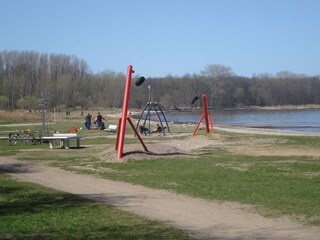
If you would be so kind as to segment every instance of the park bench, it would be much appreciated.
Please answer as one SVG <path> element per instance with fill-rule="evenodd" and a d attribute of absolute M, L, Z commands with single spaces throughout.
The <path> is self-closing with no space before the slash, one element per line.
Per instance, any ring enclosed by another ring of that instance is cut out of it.
<path fill-rule="evenodd" d="M 110 132 L 116 132 L 117 128 L 117 125 L 109 125 L 108 128 L 105 129 L 105 131 Z"/>
<path fill-rule="evenodd" d="M 60 141 L 60 147 L 62 148 L 69 149 L 70 147 L 70 140 L 74 139 L 76 140 L 77 148 L 80 148 L 80 138 L 82 138 L 75 133 L 62 134 L 58 133 L 60 134 L 53 134 L 53 136 L 46 137 L 42 137 L 43 141 L 44 140 L 50 141 L 49 142 L 50 149 L 53 149 L 53 142 L 56 141 Z"/>

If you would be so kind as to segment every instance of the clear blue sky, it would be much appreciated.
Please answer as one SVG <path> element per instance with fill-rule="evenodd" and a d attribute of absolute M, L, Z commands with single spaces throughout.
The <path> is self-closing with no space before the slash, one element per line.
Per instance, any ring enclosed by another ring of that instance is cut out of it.
<path fill-rule="evenodd" d="M 222 64 L 230 67 L 238 75 L 249 76 L 253 74 L 268 73 L 274 74 L 283 70 L 310 75 L 320 75 L 320 0 L 314 0 L 0 0 L 0 32 L 0 50 L 22 50 L 73 55 L 86 61 L 94 73 L 106 70 L 126 72 L 127 65 L 132 64 L 137 73 L 149 77 L 161 77 L 170 74 L 176 76 L 198 73 L 208 64 Z"/>

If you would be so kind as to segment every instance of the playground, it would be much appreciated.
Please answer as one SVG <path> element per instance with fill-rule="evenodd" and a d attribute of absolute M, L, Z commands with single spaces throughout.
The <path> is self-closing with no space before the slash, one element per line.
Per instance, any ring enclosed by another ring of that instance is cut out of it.
<path fill-rule="evenodd" d="M 301 136 L 297 133 L 292 132 L 280 135 L 278 131 L 267 131 L 216 126 L 214 135 L 206 133 L 205 123 L 200 125 L 196 135 L 191 135 L 197 125 L 170 124 L 171 133 L 164 135 L 160 133 L 142 136 L 149 151 L 145 151 L 135 136 L 131 127 L 127 125 L 123 158 L 117 159 L 115 144 L 117 134 L 113 132 L 78 130 L 77 134 L 81 137 L 81 148 L 72 147 L 64 149 L 57 146 L 50 150 L 46 144 L 36 144 L 19 142 L 12 146 L 6 141 L 1 141 L 1 171 L 9 173 L 13 177 L 22 181 L 32 182 L 113 205 L 122 210 L 131 212 L 149 219 L 158 220 L 187 232 L 190 237 L 198 239 L 205 239 L 217 237 L 226 238 L 236 238 L 240 233 L 243 239 L 259 237 L 289 239 L 316 239 L 319 233 L 319 227 L 303 226 L 307 223 L 318 226 L 320 209 L 317 203 L 319 197 L 305 193 L 310 192 L 316 193 L 320 153 L 318 136 Z M 60 132 L 66 131 L 70 126 L 70 120 L 79 130 L 83 123 L 83 117 L 76 111 L 48 128 L 54 128 Z M 117 123 L 120 110 L 111 109 L 105 110 L 99 109 L 106 119 L 106 125 Z M 31 128 L 31 123 L 1 124 L 1 131 L 8 131 Z M 107 192 L 112 189 L 119 192 Z M 154 127 L 156 122 L 150 122 Z M 288 184 L 293 187 L 287 189 Z"/>
<path fill-rule="evenodd" d="M 140 109 L 128 109 L 129 90 L 127 88 L 123 109 L 87 109 L 91 113 L 99 112 L 103 116 L 106 128 L 116 126 L 113 131 L 100 130 L 89 131 L 84 128 L 84 116 L 78 111 L 72 111 L 67 115 L 55 113 L 54 121 L 46 121 L 44 127 L 53 134 L 48 140 L 59 138 L 60 145 L 52 140 L 50 150 L 46 143 L 37 144 L 21 141 L 12 144 L 4 138 L 0 141 L 0 173 L 6 173 L 15 180 L 34 183 L 50 188 L 111 205 L 123 211 L 133 213 L 144 218 L 159 221 L 166 226 L 182 230 L 183 234 L 178 238 L 216 239 L 318 239 L 320 220 L 319 192 L 320 148 L 319 135 L 293 132 L 281 132 L 274 130 L 256 130 L 226 126 L 215 126 L 205 107 L 199 115 L 199 124 L 175 124 L 161 121 L 161 117 L 156 121 L 149 121 L 148 114 L 152 109 L 162 115 L 162 109 L 149 100 L 143 111 L 148 111 L 143 120 Z M 38 128 L 25 115 L 23 121 L 9 122 L 0 125 L 0 133 L 23 132 L 25 128 Z M 141 121 L 149 130 L 161 126 L 162 131 L 145 134 L 137 131 Z M 76 145 L 60 141 L 71 134 L 70 142 L 81 139 Z M 145 239 L 155 238 L 166 239 L 153 232 L 153 236 L 148 235 Z M 144 80 L 140 77 L 135 86 L 140 86 Z M 135 112 L 141 117 L 137 119 L 132 118 Z M 201 98 L 205 106 L 205 94 Z M 77 132 L 67 133 L 70 129 Z M 130 236 L 122 239 L 134 239 Z M 128 68 L 129 76 L 132 69 Z M 10 119 L 9 112 L 5 115 Z M 52 227 L 49 222 L 47 228 Z"/>

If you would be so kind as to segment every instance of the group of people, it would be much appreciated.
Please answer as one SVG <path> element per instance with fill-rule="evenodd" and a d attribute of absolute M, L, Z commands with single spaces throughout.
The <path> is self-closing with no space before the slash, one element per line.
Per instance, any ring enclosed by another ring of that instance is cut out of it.
<path fill-rule="evenodd" d="M 152 131 L 145 127 L 140 125 L 139 128 L 140 135 L 141 134 L 146 134 L 144 135 L 155 133 L 161 133 L 167 127 L 161 127 L 159 123 L 157 123 L 156 126 L 156 128 Z M 94 124 L 95 124 L 97 129 L 101 130 L 105 129 L 105 123 L 102 121 L 106 119 L 98 112 L 98 113 L 95 119 L 94 120 Z M 86 130 L 90 130 L 91 129 L 92 115 L 89 113 L 88 113 L 85 118 L 85 126 Z"/>
<path fill-rule="evenodd" d="M 101 130 L 105 129 L 105 125 L 103 121 L 104 120 L 106 119 L 99 113 L 101 112 L 98 112 L 98 113 L 95 119 L 94 118 L 94 123 L 97 127 L 100 131 Z M 85 118 L 85 124 L 86 130 L 90 130 L 91 128 L 92 115 L 89 113 L 88 113 Z"/>
<path fill-rule="evenodd" d="M 139 130 L 140 134 L 144 134 L 146 135 L 156 133 L 161 133 L 162 131 L 163 130 L 167 128 L 165 127 L 162 128 L 158 122 L 156 125 L 156 128 L 152 131 L 151 131 L 147 128 L 141 125 L 139 126 Z"/>

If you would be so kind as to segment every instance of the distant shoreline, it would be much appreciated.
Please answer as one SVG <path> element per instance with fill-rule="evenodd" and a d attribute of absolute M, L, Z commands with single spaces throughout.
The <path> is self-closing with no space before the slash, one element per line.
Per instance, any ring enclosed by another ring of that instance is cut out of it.
<path fill-rule="evenodd" d="M 218 109 L 208 108 L 208 110 L 214 110 L 218 111 L 231 110 L 287 110 L 312 109 L 320 109 L 320 104 L 307 104 L 305 105 L 288 105 L 268 106 L 247 106 L 243 107 L 227 108 L 220 108 Z M 203 109 L 199 107 L 195 108 L 189 108 L 173 109 L 171 108 L 165 111 L 176 112 L 182 112 L 199 111 Z"/>
<path fill-rule="evenodd" d="M 308 104 L 306 105 L 289 105 L 271 106 L 266 106 L 262 107 L 258 106 L 254 106 L 246 108 L 244 109 L 250 109 L 273 110 L 280 110 L 301 109 L 320 109 L 320 104 Z"/>

